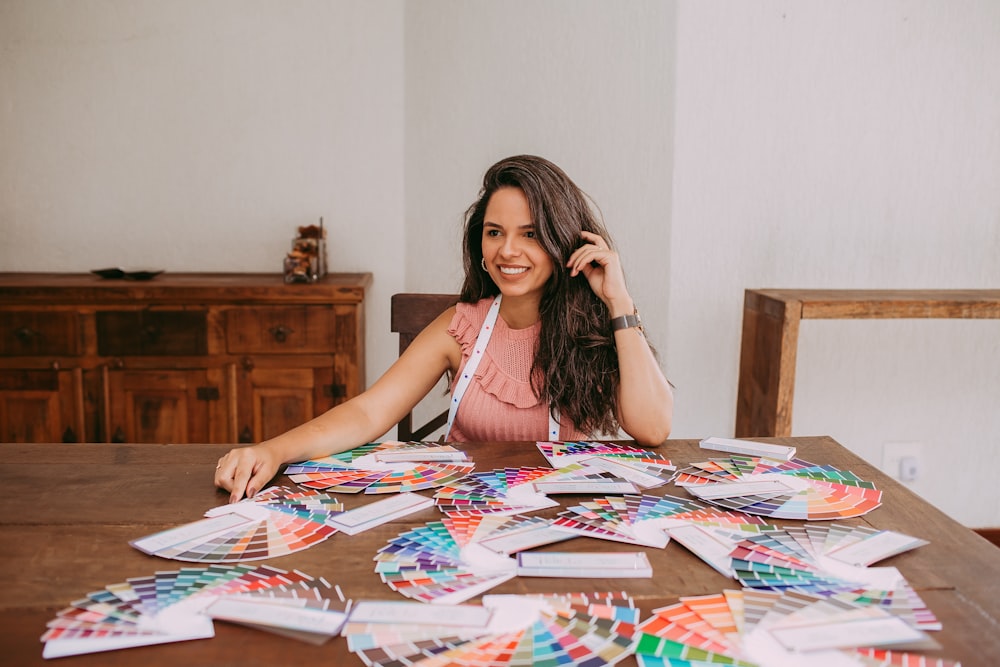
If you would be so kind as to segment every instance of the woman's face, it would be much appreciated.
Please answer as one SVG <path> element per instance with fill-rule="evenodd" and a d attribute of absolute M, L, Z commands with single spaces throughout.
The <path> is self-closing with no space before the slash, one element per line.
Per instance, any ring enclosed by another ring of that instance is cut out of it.
<path fill-rule="evenodd" d="M 495 191 L 489 199 L 484 216 L 482 250 L 487 271 L 505 297 L 533 296 L 540 299 L 546 284 L 553 273 L 554 263 L 539 242 L 527 199 L 521 190 L 515 187 L 504 187 Z"/>

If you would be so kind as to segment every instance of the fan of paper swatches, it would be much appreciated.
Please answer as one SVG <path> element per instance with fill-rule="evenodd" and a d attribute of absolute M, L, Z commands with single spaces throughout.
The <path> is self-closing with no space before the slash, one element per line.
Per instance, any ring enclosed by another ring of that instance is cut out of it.
<path fill-rule="evenodd" d="M 289 464 L 284 473 L 295 483 L 305 488 L 327 490 L 335 492 L 376 494 L 417 491 L 441 486 L 459 480 L 475 468 L 466 453 L 450 446 L 431 443 L 386 441 L 366 444 L 351 450 L 319 459 Z"/>
<path fill-rule="evenodd" d="M 171 571 L 159 571 L 149 576 L 132 578 L 88 594 L 57 613 L 40 639 L 45 643 L 42 656 L 50 658 L 211 637 L 214 633 L 212 610 L 258 608 L 266 602 L 265 614 L 255 613 L 251 623 L 237 613 L 226 620 L 316 643 L 325 641 L 338 633 L 350 606 L 338 589 L 298 571 L 286 571 L 264 565 L 216 565 L 205 568 L 192 567 Z"/>
<path fill-rule="evenodd" d="M 559 506 L 558 502 L 548 497 L 546 493 L 593 493 L 605 489 L 605 493 L 619 493 L 638 490 L 630 481 L 616 475 L 579 464 L 571 464 L 562 468 L 534 467 L 507 468 L 473 473 L 458 482 L 441 488 L 435 493 L 434 500 L 439 510 L 447 514 L 458 513 L 483 513 L 511 515 Z"/>
<path fill-rule="evenodd" d="M 132 541 L 132 546 L 148 554 L 175 560 L 206 563 L 226 563 L 264 559 L 287 555 L 311 547 L 338 531 L 327 523 L 329 518 L 344 511 L 343 503 L 323 492 L 297 490 L 276 486 L 264 490 L 252 498 L 214 508 L 205 513 L 206 518 Z"/>
<path fill-rule="evenodd" d="M 864 526 L 855 527 L 833 524 L 820 526 L 811 525 L 783 527 L 770 526 L 756 535 L 732 535 L 733 547 L 730 556 L 733 575 L 746 587 L 778 590 L 785 589 L 823 593 L 856 589 L 862 587 L 889 590 L 901 584 L 904 580 L 896 568 L 886 567 L 872 568 L 867 566 L 894 555 L 927 544 L 924 540 L 885 530 L 879 530 Z M 713 529 L 716 535 L 723 533 L 723 529 Z"/>
<path fill-rule="evenodd" d="M 787 461 L 746 456 L 732 456 L 695 463 L 677 472 L 674 482 L 701 500 L 729 509 L 780 519 L 817 520 L 834 520 L 860 516 L 880 506 L 882 493 L 870 482 L 865 481 L 850 472 L 839 470 L 832 466 L 814 464 L 798 459 Z"/>
<path fill-rule="evenodd" d="M 669 459 L 656 452 L 641 448 L 612 442 L 570 441 L 542 441 L 535 443 L 539 450 L 552 467 L 561 468 L 574 463 L 580 463 L 616 474 L 632 482 L 639 488 L 653 488 L 668 483 L 674 476 L 676 468 Z"/>
<path fill-rule="evenodd" d="M 350 648 L 368 667 L 443 667 L 496 667 L 534 665 L 599 667 L 614 664 L 631 655 L 634 633 L 639 614 L 631 598 L 624 593 L 576 593 L 556 595 L 485 595 L 481 606 L 468 604 L 432 608 L 412 602 L 362 602 L 355 609 L 342 631 Z"/>
<path fill-rule="evenodd" d="M 390 588 L 411 599 L 439 604 L 451 604 L 463 602 L 516 576 L 518 564 L 509 555 L 525 549 L 569 539 L 573 535 L 552 529 L 550 520 L 530 517 L 480 514 L 448 517 L 405 531 L 389 541 L 375 556 L 375 571 Z"/>
<path fill-rule="evenodd" d="M 661 548 L 665 547 L 669 541 L 667 530 L 672 526 L 691 522 L 712 525 L 724 524 L 732 530 L 754 530 L 754 526 L 765 524 L 762 518 L 703 505 L 690 499 L 668 496 L 642 495 L 628 494 L 620 496 L 597 497 L 569 507 L 560 513 L 553 522 L 555 528 L 576 534 L 595 538 Z"/>
<path fill-rule="evenodd" d="M 681 598 L 676 604 L 657 609 L 637 626 L 635 654 L 640 667 L 728 665 L 732 667 L 835 667 L 879 665 L 958 667 L 958 663 L 910 652 L 938 649 L 939 645 L 921 630 L 875 606 L 801 593 L 744 590 L 725 590 L 718 594 Z"/>

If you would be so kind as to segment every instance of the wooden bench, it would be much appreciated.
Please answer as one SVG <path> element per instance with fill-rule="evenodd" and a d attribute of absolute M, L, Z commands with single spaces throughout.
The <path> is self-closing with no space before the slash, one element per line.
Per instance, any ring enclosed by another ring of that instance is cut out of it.
<path fill-rule="evenodd" d="M 786 437 L 791 435 L 797 342 L 800 321 L 804 319 L 865 319 L 934 318 L 1000 319 L 1000 290 L 981 289 L 961 290 L 837 290 L 815 289 L 747 289 L 745 294 L 735 431 L 735 437 Z"/>

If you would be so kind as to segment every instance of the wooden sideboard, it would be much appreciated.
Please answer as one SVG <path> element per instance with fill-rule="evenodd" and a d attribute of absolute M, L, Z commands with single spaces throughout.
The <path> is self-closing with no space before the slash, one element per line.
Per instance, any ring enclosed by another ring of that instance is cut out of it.
<path fill-rule="evenodd" d="M 9 442 L 170 442 L 249 443 L 272 437 L 363 391 L 364 385 L 364 294 L 372 279 L 369 273 L 330 274 L 314 284 L 285 284 L 282 274 L 167 273 L 146 281 L 100 278 L 92 274 L 0 273 L 0 439 Z"/>

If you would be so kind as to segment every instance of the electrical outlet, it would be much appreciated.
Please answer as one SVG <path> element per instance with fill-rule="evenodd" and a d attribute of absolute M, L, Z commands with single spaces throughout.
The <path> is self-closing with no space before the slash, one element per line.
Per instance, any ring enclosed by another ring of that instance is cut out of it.
<path fill-rule="evenodd" d="M 920 479 L 923 468 L 923 443 L 915 441 L 902 441 L 900 442 L 887 442 L 883 444 L 882 471 L 891 477 L 906 484 L 916 483 Z"/>

